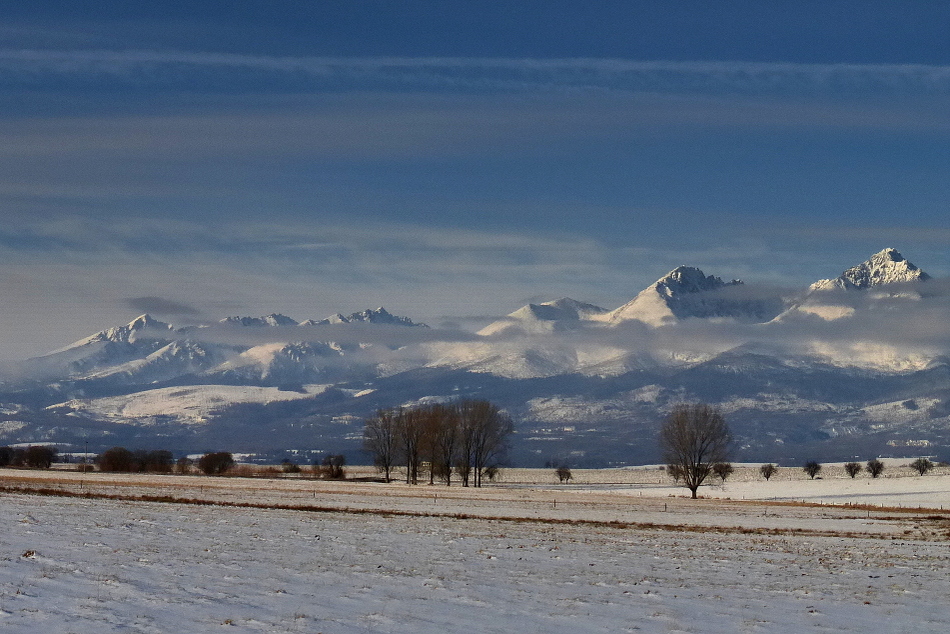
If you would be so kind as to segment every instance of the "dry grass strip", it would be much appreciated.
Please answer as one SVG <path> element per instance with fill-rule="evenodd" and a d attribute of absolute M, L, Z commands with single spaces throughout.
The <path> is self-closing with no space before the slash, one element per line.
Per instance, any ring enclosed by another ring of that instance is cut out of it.
<path fill-rule="evenodd" d="M 606 529 L 702 533 L 715 532 L 725 534 L 812 537 L 829 537 L 913 541 L 934 541 L 939 535 L 914 534 L 908 530 L 902 535 L 865 533 L 852 531 L 838 531 L 802 528 L 758 528 L 658 523 L 652 522 L 631 522 L 611 520 L 572 519 L 482 515 L 468 513 L 436 512 L 389 509 L 377 509 L 307 505 L 223 501 L 162 495 L 129 495 L 68 491 L 48 487 L 0 486 L 0 493 L 128 502 L 138 502 L 290 511 L 312 513 L 337 513 L 386 517 L 422 517 L 553 525 L 578 525 Z M 944 538 L 950 540 L 950 530 Z M 905 522 L 908 517 L 901 517 Z"/>

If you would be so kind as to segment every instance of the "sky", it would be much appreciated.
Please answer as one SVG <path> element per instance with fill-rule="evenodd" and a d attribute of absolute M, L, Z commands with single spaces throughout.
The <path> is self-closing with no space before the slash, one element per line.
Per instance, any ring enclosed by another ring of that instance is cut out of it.
<path fill-rule="evenodd" d="M 708 274 L 794 289 L 828 278 L 890 246 L 938 279 L 950 275 L 950 43 L 950 5 L 944 2 L 562 1 L 305 0 L 153 2 L 39 0 L 0 8 L 0 360 L 37 356 L 145 312 L 176 324 L 212 322 L 230 315 L 284 313 L 300 321 L 379 306 L 430 325 L 472 330 L 525 304 L 566 296 L 614 309 L 677 265 L 699 266 Z"/>

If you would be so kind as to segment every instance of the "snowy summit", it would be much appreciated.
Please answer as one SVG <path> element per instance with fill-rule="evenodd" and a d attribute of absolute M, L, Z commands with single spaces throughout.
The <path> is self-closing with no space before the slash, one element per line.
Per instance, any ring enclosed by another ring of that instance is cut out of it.
<path fill-rule="evenodd" d="M 885 284 L 924 281 L 930 279 L 929 275 L 905 259 L 900 252 L 892 248 L 887 248 L 874 255 L 866 261 L 845 271 L 838 278 L 820 280 L 812 285 L 810 290 L 853 289 L 865 289 Z"/>
<path fill-rule="evenodd" d="M 637 320 L 652 326 L 660 326 L 688 318 L 707 318 L 714 317 L 733 318 L 743 321 L 763 321 L 763 307 L 760 303 L 728 298 L 714 292 L 742 285 L 740 280 L 725 282 L 720 278 L 712 275 L 707 276 L 702 270 L 694 267 L 679 266 L 641 292 L 631 301 L 604 316 L 604 320 L 613 323 L 631 320 Z"/>

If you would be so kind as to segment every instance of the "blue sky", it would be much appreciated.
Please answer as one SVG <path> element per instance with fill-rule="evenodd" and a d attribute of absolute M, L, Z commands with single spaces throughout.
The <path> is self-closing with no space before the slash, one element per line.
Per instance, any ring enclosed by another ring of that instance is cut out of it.
<path fill-rule="evenodd" d="M 950 5 L 940 2 L 512 2 L 278 1 L 265 2 L 37 2 L 0 9 L 0 293 L 0 359 L 38 355 L 105 326 L 126 322 L 147 306 L 172 323 L 281 311 L 300 320 L 381 305 L 416 320 L 472 327 L 528 302 L 567 296 L 613 308 L 677 265 L 690 264 L 722 277 L 794 288 L 836 274 L 885 247 L 894 247 L 936 277 L 948 275 L 950 164 Z"/>

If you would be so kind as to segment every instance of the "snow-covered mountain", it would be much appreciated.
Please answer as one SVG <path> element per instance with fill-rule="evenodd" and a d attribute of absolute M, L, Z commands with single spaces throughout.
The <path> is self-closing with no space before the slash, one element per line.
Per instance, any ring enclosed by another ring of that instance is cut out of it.
<path fill-rule="evenodd" d="M 511 313 L 501 320 L 496 321 L 480 330 L 478 334 L 484 336 L 519 333 L 526 334 L 546 333 L 573 328 L 583 321 L 590 321 L 607 313 L 607 309 L 568 298 L 562 298 L 539 304 L 529 304 Z"/>
<path fill-rule="evenodd" d="M 724 318 L 749 323 L 759 323 L 767 321 L 777 315 L 783 307 L 780 298 L 749 298 L 729 291 L 741 286 L 744 282 L 736 279 L 726 282 L 695 267 L 680 266 L 659 279 L 629 302 L 603 316 L 604 321 L 613 324 L 631 320 L 637 320 L 651 326 L 664 326 L 687 318 Z"/>
<path fill-rule="evenodd" d="M 426 324 L 418 323 L 414 323 L 410 318 L 391 315 L 383 306 L 376 309 L 369 309 L 353 313 L 347 316 L 338 313 L 325 319 L 317 321 L 309 320 L 300 325 L 322 325 L 341 324 L 364 323 L 393 325 L 428 328 Z"/>
<path fill-rule="evenodd" d="M 49 355 L 23 363 L 18 374 L 0 383 L 0 443 L 90 439 L 108 446 L 124 443 L 188 450 L 215 448 L 249 451 L 307 447 L 350 452 L 359 461 L 360 422 L 380 408 L 464 397 L 488 398 L 509 410 L 519 425 L 513 451 L 520 464 L 539 464 L 554 458 L 588 466 L 656 461 L 655 431 L 659 420 L 677 402 L 702 400 L 723 408 L 739 442 L 739 458 L 771 461 L 915 453 L 944 456 L 950 449 L 950 301 L 947 284 L 935 281 L 893 249 L 886 249 L 835 278 L 819 281 L 792 298 L 684 266 L 675 269 L 613 311 L 568 298 L 524 306 L 475 333 L 434 330 L 381 308 L 301 322 L 276 312 L 262 317 L 231 317 L 207 326 L 178 328 L 144 315 L 123 326 L 105 329 Z"/>
<path fill-rule="evenodd" d="M 811 285 L 804 297 L 778 318 L 786 319 L 800 315 L 812 315 L 830 321 L 853 316 L 871 301 L 883 299 L 906 301 L 920 300 L 919 285 L 931 279 L 929 275 L 907 260 L 896 249 L 888 248 L 873 255 L 866 261 L 845 271 L 836 278 L 819 280 Z"/>
<path fill-rule="evenodd" d="M 289 326 L 294 326 L 299 325 L 297 321 L 284 315 L 276 313 L 274 313 L 260 317 L 251 317 L 233 316 L 222 319 L 220 323 L 232 325 L 237 325 L 249 327 L 266 327 Z"/>
<path fill-rule="evenodd" d="M 845 271 L 837 278 L 820 280 L 810 287 L 810 291 L 819 291 L 836 289 L 851 290 L 858 289 L 862 290 L 889 284 L 912 282 L 921 282 L 930 279 L 929 275 L 905 259 L 901 253 L 892 248 L 887 248 L 875 254 L 866 261 Z"/>

